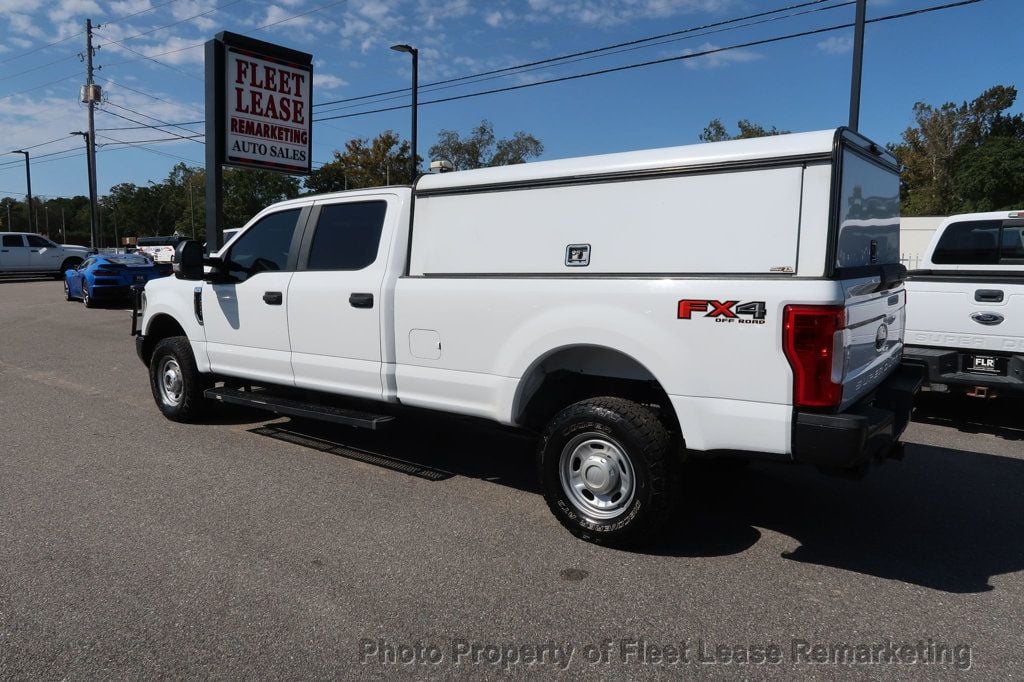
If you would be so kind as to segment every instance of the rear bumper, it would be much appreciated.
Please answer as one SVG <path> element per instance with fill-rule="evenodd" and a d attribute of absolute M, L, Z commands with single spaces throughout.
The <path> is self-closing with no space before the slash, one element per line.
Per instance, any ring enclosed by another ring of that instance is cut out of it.
<path fill-rule="evenodd" d="M 1006 375 L 994 375 L 964 371 L 966 356 L 976 352 L 942 348 L 907 346 L 904 351 L 904 361 L 922 367 L 925 372 L 926 383 L 951 386 L 970 387 L 983 386 L 1006 392 L 1024 392 L 1024 355 L 981 351 L 980 353 L 1006 360 Z"/>
<path fill-rule="evenodd" d="M 795 412 L 793 430 L 793 459 L 828 469 L 851 469 L 867 463 L 872 459 L 886 457 L 898 446 L 899 438 L 909 422 L 914 398 L 924 378 L 918 366 L 903 364 L 869 396 L 843 413 L 827 414 L 799 411 Z"/>

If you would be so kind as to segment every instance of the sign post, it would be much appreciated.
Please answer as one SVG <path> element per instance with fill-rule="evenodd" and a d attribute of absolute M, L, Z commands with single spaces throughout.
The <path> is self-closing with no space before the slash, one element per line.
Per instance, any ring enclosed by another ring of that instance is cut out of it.
<path fill-rule="evenodd" d="M 295 175 L 307 175 L 311 172 L 312 142 L 312 55 L 233 33 L 221 32 L 205 45 L 206 143 L 206 227 L 208 252 L 215 252 L 223 243 L 223 166 L 270 170 Z"/>

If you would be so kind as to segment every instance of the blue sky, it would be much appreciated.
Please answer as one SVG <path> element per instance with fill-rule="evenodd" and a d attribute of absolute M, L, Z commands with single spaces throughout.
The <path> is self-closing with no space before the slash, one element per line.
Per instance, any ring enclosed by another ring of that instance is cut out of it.
<path fill-rule="evenodd" d="M 107 101 L 97 109 L 97 129 L 135 125 L 117 115 L 152 123 L 193 121 L 203 119 L 203 49 L 191 48 L 225 29 L 313 53 L 315 61 L 314 102 L 324 102 L 406 87 L 410 79 L 409 56 L 388 50 L 393 43 L 408 43 L 420 48 L 421 83 L 468 75 L 798 4 L 801 0 L 264 0 L 0 0 L 0 115 L 5 151 L 46 142 L 86 128 L 86 108 L 77 101 L 85 70 L 77 55 L 84 50 L 83 24 L 87 16 L 100 25 L 96 33 L 98 77 Z M 420 109 L 420 152 L 422 156 L 442 128 L 464 132 L 486 117 L 501 137 L 522 129 L 541 138 L 546 159 L 693 143 L 708 120 L 720 116 L 731 128 L 740 117 L 794 131 L 825 129 L 847 122 L 852 28 L 596 77 L 425 106 Z M 1021 86 L 1022 62 L 1017 34 L 1024 21 L 1022 0 L 983 0 L 978 4 L 867 26 L 861 131 L 880 142 L 894 141 L 910 122 L 913 103 L 969 100 L 994 83 Z M 775 21 L 711 33 L 563 65 L 551 65 L 474 84 L 421 93 L 421 101 L 679 55 L 850 22 L 855 12 L 852 5 L 792 17 L 795 12 L 840 5 L 844 0 L 828 0 L 812 7 L 780 13 Z M 117 183 L 159 181 L 180 158 L 201 166 L 205 148 L 197 141 L 152 142 L 147 150 L 126 145 L 101 147 L 97 159 L 99 193 Z M 41 156 L 82 146 L 81 138 L 69 138 L 33 149 L 33 193 L 48 196 L 87 194 L 85 158 L 79 154 Z M 408 136 L 409 111 L 403 110 L 314 123 L 314 162 L 324 162 L 352 136 L 371 137 L 388 128 Z M 0 196 L 23 194 L 25 176 L 18 156 L 0 156 Z M 949 0 L 869 0 L 868 18 L 938 5 Z M 152 140 L 190 134 L 180 127 L 160 130 L 106 131 L 98 142 Z M 322 113 L 342 105 L 319 107 L 321 117 L 403 104 L 403 97 Z"/>

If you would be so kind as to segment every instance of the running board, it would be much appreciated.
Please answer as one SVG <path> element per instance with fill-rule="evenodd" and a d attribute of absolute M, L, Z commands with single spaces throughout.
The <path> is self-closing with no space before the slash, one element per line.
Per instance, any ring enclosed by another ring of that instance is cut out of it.
<path fill-rule="evenodd" d="M 375 430 L 385 427 L 394 420 L 394 416 L 376 414 L 306 402 L 276 396 L 268 392 L 243 391 L 226 387 L 209 388 L 203 393 L 206 398 L 222 402 L 240 405 L 268 411 L 282 415 L 327 421 L 354 427 Z"/>

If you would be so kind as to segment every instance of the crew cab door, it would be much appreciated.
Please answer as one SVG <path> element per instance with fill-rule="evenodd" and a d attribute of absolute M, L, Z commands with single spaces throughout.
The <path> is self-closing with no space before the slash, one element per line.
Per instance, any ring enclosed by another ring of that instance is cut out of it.
<path fill-rule="evenodd" d="M 234 281 L 223 283 L 203 283 L 201 301 L 209 361 L 213 372 L 227 375 L 257 379 L 284 385 L 293 385 L 294 377 L 291 369 L 288 321 L 288 292 L 295 265 L 300 231 L 298 227 L 309 209 L 294 208 L 267 214 L 249 227 L 220 256 Z"/>
<path fill-rule="evenodd" d="M 288 317 L 292 348 L 292 363 L 296 386 L 377 400 L 383 399 L 381 330 L 383 317 L 391 313 L 382 300 L 382 288 L 387 269 L 397 196 L 382 193 L 316 203 L 304 237 L 300 259 L 288 293 Z"/>
<path fill-rule="evenodd" d="M 63 255 L 59 247 L 48 240 L 36 235 L 25 235 L 29 248 L 29 269 L 36 271 L 57 271 L 61 264 Z"/>
<path fill-rule="evenodd" d="M 938 238 L 925 272 L 914 274 L 910 284 L 910 299 L 908 309 L 908 340 L 912 345 L 1009 352 L 1019 350 L 1024 333 L 1024 220 L 959 220 L 948 224 Z"/>
<path fill-rule="evenodd" d="M 24 236 L 19 234 L 9 235 L 3 235 L 0 241 L 0 271 L 9 272 L 28 271 L 30 262 L 29 255 L 29 250 L 24 240 Z"/>

